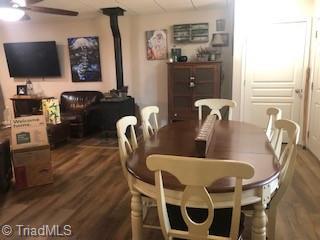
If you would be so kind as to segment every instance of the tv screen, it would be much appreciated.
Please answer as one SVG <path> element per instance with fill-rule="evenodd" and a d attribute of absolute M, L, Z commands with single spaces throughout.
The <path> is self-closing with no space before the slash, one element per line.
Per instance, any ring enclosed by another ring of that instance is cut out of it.
<path fill-rule="evenodd" d="M 49 77 L 60 76 L 60 69 L 57 51 L 56 45 L 56 41 L 49 41 L 47 42 L 32 42 L 10 43 L 4 43 L 4 48 L 9 69 L 10 77 Z"/>

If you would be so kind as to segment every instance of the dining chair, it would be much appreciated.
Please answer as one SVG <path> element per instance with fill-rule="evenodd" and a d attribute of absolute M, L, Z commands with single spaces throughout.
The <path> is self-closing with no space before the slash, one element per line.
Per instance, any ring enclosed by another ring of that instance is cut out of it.
<path fill-rule="evenodd" d="M 297 153 L 297 145 L 299 138 L 300 128 L 298 124 L 290 120 L 285 120 L 283 119 L 275 121 L 275 127 L 278 131 L 278 135 L 282 135 L 281 131 L 286 131 L 288 136 L 288 142 L 285 147 L 278 159 L 280 167 L 279 184 L 278 188 L 273 195 L 269 204 L 269 208 L 267 213 L 268 217 L 267 232 L 268 240 L 275 240 L 276 217 L 277 213 L 277 208 L 280 201 L 291 183 L 294 172 Z"/>
<path fill-rule="evenodd" d="M 209 99 L 202 99 L 195 101 L 194 105 L 199 108 L 198 111 L 198 119 L 201 120 L 202 120 L 202 106 L 206 106 L 210 108 L 211 110 L 210 115 L 217 115 L 218 119 L 221 120 L 222 118 L 220 111 L 221 108 L 225 107 L 229 107 L 229 111 L 228 118 L 230 120 L 232 120 L 232 109 L 236 107 L 237 103 L 233 100 L 225 99 L 217 99 L 211 98 Z"/>
<path fill-rule="evenodd" d="M 117 131 L 120 156 L 121 165 L 123 173 L 126 179 L 128 179 L 128 172 L 126 166 L 126 161 L 128 157 L 129 154 L 131 153 L 138 147 L 136 135 L 134 127 L 137 123 L 137 118 L 134 116 L 125 116 L 118 120 L 116 124 Z M 126 135 L 127 130 L 128 126 L 130 129 L 130 142 Z"/>
<path fill-rule="evenodd" d="M 186 239 L 229 239 L 234 240 L 238 239 L 238 234 L 239 230 L 242 186 L 242 180 L 251 178 L 254 174 L 254 169 L 250 164 L 238 161 L 226 160 L 212 160 L 197 158 L 176 156 L 164 155 L 150 155 L 147 159 L 147 166 L 150 170 L 155 172 L 156 200 L 157 198 L 158 213 L 160 221 L 160 225 L 165 239 L 179 238 Z M 206 187 L 210 186 L 211 184 L 224 177 L 235 177 L 235 189 L 230 231 L 229 236 L 225 238 L 209 235 L 209 228 L 213 222 L 214 214 L 214 199 L 209 194 Z M 172 228 L 169 220 L 163 183 L 162 173 L 163 171 L 171 174 L 177 178 L 181 184 L 185 186 L 180 205 L 180 210 L 184 221 L 188 227 L 188 231 L 178 230 Z M 194 222 L 187 211 L 188 202 L 191 198 L 195 200 L 195 195 L 197 200 L 206 205 L 208 210 L 207 219 L 202 222 Z"/>
<path fill-rule="evenodd" d="M 133 188 L 128 180 L 128 173 L 126 165 L 126 162 L 129 154 L 133 152 L 138 146 L 136 135 L 134 127 L 137 123 L 137 118 L 134 116 L 125 116 L 118 120 L 116 124 L 118 139 L 119 148 L 120 154 L 120 160 L 123 173 L 128 183 L 130 191 Z M 156 204 L 154 200 L 146 196 L 142 196 L 142 209 L 143 221 L 146 219 L 149 209 L 156 206 Z M 160 229 L 160 226 L 152 225 L 144 223 L 142 227 L 156 229 Z M 126 134 L 128 127 L 130 130 L 130 142 L 126 135 Z"/>
<path fill-rule="evenodd" d="M 142 121 L 143 137 L 145 141 L 147 139 L 156 132 L 158 131 L 158 126 L 157 115 L 159 112 L 159 108 L 156 106 L 148 106 L 143 108 L 142 107 L 141 114 Z M 152 115 L 153 119 L 154 126 L 151 125 L 150 118 Z"/>
<path fill-rule="evenodd" d="M 269 107 L 266 112 L 268 116 L 268 120 L 267 124 L 266 133 L 268 139 L 277 157 L 279 158 L 280 156 L 282 144 L 282 130 L 276 129 L 275 126 L 275 121 L 281 119 L 282 115 L 282 110 L 278 108 L 274 107 Z M 280 135 L 276 132 L 281 130 L 281 134 Z"/>

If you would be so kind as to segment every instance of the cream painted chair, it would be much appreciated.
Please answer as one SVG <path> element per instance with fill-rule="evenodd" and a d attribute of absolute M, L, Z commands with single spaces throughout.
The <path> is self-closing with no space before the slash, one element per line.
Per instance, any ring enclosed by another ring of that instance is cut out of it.
<path fill-rule="evenodd" d="M 147 106 L 142 109 L 141 112 L 142 123 L 143 135 L 144 140 L 148 139 L 148 138 L 156 132 L 158 131 L 158 126 L 157 115 L 159 112 L 159 108 L 156 106 Z M 150 122 L 150 117 L 153 117 L 153 121 L 154 125 L 153 127 Z"/>
<path fill-rule="evenodd" d="M 280 156 L 282 144 L 282 132 L 281 128 L 280 130 L 275 128 L 275 121 L 281 119 L 282 115 L 282 113 L 281 109 L 274 107 L 269 107 L 266 112 L 268 116 L 268 121 L 266 130 L 266 134 L 269 141 L 277 157 L 279 158 Z M 280 131 L 280 135 L 279 133 L 278 131 Z"/>
<path fill-rule="evenodd" d="M 198 158 L 184 157 L 164 155 L 152 155 L 147 158 L 147 166 L 150 170 L 155 172 L 155 180 L 157 195 L 158 214 L 162 231 L 165 239 L 179 238 L 186 239 L 217 239 L 224 240 L 229 239 L 234 240 L 238 239 L 238 235 L 240 220 L 241 197 L 242 191 L 242 179 L 250 179 L 254 174 L 254 168 L 250 165 L 246 163 L 237 161 L 231 161 L 217 160 L 217 161 Z M 209 235 L 209 229 L 213 221 L 214 213 L 214 205 L 213 200 L 210 196 L 206 188 L 216 181 L 227 176 L 235 177 L 236 181 L 234 200 L 230 233 L 230 237 L 226 238 Z M 186 186 L 182 196 L 181 206 L 180 210 L 184 221 L 188 227 L 188 231 L 172 229 L 169 221 L 164 190 L 162 175 L 162 171 L 168 172 L 173 175 L 179 180 L 181 184 Z M 196 195 L 208 208 L 208 217 L 204 222 L 200 223 L 193 222 L 186 209 L 188 200 Z"/>
<path fill-rule="evenodd" d="M 138 145 L 134 127 L 137 123 L 137 118 L 134 116 L 125 116 L 118 120 L 116 124 L 117 131 L 120 156 L 121 165 L 123 173 L 126 179 L 128 179 L 128 172 L 126 166 L 126 161 L 128 157 L 128 155 L 134 151 L 137 147 Z M 126 133 L 128 126 L 130 129 L 130 142 L 128 139 L 126 135 Z"/>
<path fill-rule="evenodd" d="M 116 124 L 118 139 L 119 148 L 120 154 L 120 158 L 122 170 L 125 177 L 128 182 L 129 188 L 131 191 L 132 187 L 128 179 L 128 173 L 126 165 L 126 162 L 129 154 L 130 154 L 138 147 L 136 135 L 134 127 L 137 123 L 137 118 L 134 116 L 125 116 L 118 120 Z M 144 196 L 142 196 L 142 200 L 143 210 L 142 208 L 143 215 L 143 219 L 144 221 L 147 216 L 148 212 L 148 209 L 156 206 L 154 200 L 148 197 Z M 158 226 L 143 223 L 143 227 L 148 228 L 156 229 L 160 229 L 160 227 Z M 130 129 L 130 142 L 126 135 L 126 132 L 129 127 Z"/>
<path fill-rule="evenodd" d="M 293 121 L 289 120 L 276 120 L 275 123 L 275 127 L 278 131 L 278 135 L 282 135 L 281 131 L 286 131 L 288 136 L 288 142 L 281 154 L 279 159 L 279 163 L 281 167 L 279 178 L 279 187 L 274 194 L 269 204 L 269 208 L 267 213 L 268 217 L 267 234 L 269 240 L 275 240 L 275 232 L 276 222 L 277 208 L 279 203 L 286 191 L 288 187 L 291 183 L 294 172 L 297 152 L 297 145 L 299 138 L 300 128 L 298 124 Z"/>
<path fill-rule="evenodd" d="M 237 105 L 235 101 L 227 99 L 201 99 L 196 101 L 195 102 L 195 107 L 198 107 L 198 119 L 201 120 L 202 120 L 202 106 L 206 106 L 210 108 L 211 110 L 210 115 L 217 115 L 218 119 L 221 120 L 222 118 L 220 111 L 220 109 L 226 106 L 229 107 L 229 112 L 228 119 L 231 120 L 232 120 L 232 111 L 236 106 Z"/>

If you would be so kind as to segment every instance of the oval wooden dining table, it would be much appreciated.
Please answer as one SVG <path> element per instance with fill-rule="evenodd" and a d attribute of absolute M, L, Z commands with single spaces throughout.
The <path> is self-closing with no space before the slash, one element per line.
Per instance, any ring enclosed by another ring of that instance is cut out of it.
<path fill-rule="evenodd" d="M 205 157 L 207 159 L 219 159 L 223 160 L 228 159 L 247 162 L 251 164 L 255 170 L 253 178 L 243 181 L 242 206 L 253 205 L 253 216 L 251 234 L 253 240 L 259 240 L 266 239 L 266 231 L 267 217 L 265 211 L 267 205 L 271 198 L 272 193 L 277 189 L 278 185 L 279 166 L 275 158 L 274 153 L 267 139 L 263 129 L 254 125 L 242 122 L 234 121 L 216 120 L 214 126 L 214 130 Z M 146 195 L 156 200 L 156 190 L 154 184 L 154 173 L 149 170 L 146 165 L 146 157 L 152 154 L 163 154 L 194 157 L 199 157 L 199 153 L 196 147 L 195 139 L 203 122 L 196 120 L 187 121 L 175 122 L 161 128 L 156 134 L 146 141 L 139 144 L 138 148 L 129 157 L 127 161 L 127 168 L 129 172 L 129 183 L 132 195 L 131 202 L 131 211 L 132 239 L 137 240 L 143 239 L 142 228 L 142 206 L 141 195 Z M 232 178 L 226 178 L 218 181 L 208 188 L 214 202 L 215 208 L 223 208 L 232 207 L 233 201 L 233 193 L 235 182 Z M 171 175 L 163 173 L 163 178 L 167 203 L 179 205 L 182 196 L 183 186 Z M 189 206 L 201 208 L 205 206 L 195 198 L 189 201 Z"/>

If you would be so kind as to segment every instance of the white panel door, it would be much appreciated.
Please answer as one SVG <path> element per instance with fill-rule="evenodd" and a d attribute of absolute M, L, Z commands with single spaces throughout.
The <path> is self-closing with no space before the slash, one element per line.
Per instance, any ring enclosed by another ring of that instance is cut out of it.
<path fill-rule="evenodd" d="M 246 55 L 244 70 L 244 91 L 242 111 L 242 119 L 246 122 L 252 123 L 265 128 L 267 123 L 266 108 L 273 106 L 279 107 L 283 113 L 283 118 L 291 119 L 299 123 L 302 100 L 303 94 L 302 90 L 304 74 L 306 68 L 305 63 L 307 60 L 308 51 L 307 47 L 308 43 L 307 39 L 308 35 L 308 21 L 302 21 L 273 23 L 260 28 L 248 36 L 245 57 Z"/>
<path fill-rule="evenodd" d="M 313 68 L 313 72 L 312 76 L 313 87 L 311 95 L 310 116 L 309 134 L 308 145 L 309 149 L 316 155 L 319 160 L 320 158 L 320 40 L 319 35 L 315 41 L 314 48 L 311 50 L 315 52 L 315 56 Z M 318 35 L 320 28 L 320 19 L 318 19 L 317 23 Z"/>

